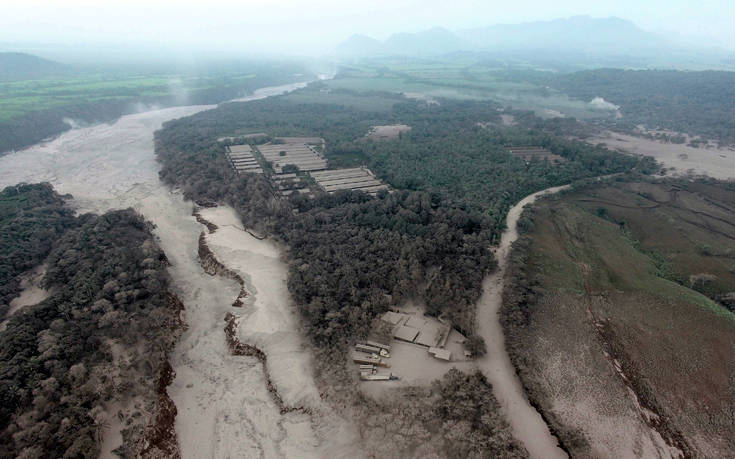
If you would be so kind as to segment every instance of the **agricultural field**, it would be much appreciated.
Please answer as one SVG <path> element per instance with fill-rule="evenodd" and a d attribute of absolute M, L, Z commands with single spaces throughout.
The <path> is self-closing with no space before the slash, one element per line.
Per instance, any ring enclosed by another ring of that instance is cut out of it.
<path fill-rule="evenodd" d="M 6 120 L 32 112 L 73 104 L 110 100 L 123 100 L 136 101 L 142 98 L 152 98 L 175 97 L 185 102 L 189 92 L 193 92 L 228 85 L 236 85 L 255 78 L 255 74 L 243 75 L 225 78 L 183 77 L 176 75 L 130 75 L 94 74 L 64 79 L 47 79 L 0 82 L 0 120 Z"/>
<path fill-rule="evenodd" d="M 735 284 L 735 190 L 730 183 L 715 182 L 663 181 L 619 181 L 580 187 L 560 197 L 539 202 L 520 222 L 526 233 L 515 246 L 502 316 L 512 358 L 531 399 L 535 401 L 572 455 L 602 457 L 665 455 L 683 453 L 685 457 L 722 457 L 735 449 L 735 378 L 735 318 L 732 301 Z"/>
<path fill-rule="evenodd" d="M 63 67 L 63 72 L 35 76 L 31 78 L 0 79 L 0 154 L 25 147 L 68 130 L 71 126 L 113 121 L 123 115 L 138 112 L 144 108 L 212 104 L 244 96 L 259 88 L 309 80 L 315 78 L 298 64 L 252 63 L 245 62 L 219 67 L 213 64 L 211 68 L 194 69 L 166 72 L 159 69 L 148 69 L 120 71 L 111 68 L 93 69 Z"/>

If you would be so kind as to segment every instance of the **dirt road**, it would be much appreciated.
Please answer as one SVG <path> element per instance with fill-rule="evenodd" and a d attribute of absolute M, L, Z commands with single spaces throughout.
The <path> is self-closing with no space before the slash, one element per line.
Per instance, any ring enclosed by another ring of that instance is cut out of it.
<path fill-rule="evenodd" d="M 504 337 L 498 314 L 501 306 L 505 272 L 511 247 L 518 237 L 517 224 L 525 206 L 534 202 L 538 197 L 555 193 L 569 187 L 568 185 L 548 189 L 533 194 L 523 199 L 510 210 L 507 216 L 507 227 L 502 236 L 500 244 L 495 253 L 498 263 L 498 270 L 484 279 L 483 292 L 478 304 L 477 314 L 478 332 L 486 340 L 488 353 L 476 363 L 493 387 L 494 393 L 511 425 L 514 435 L 525 447 L 532 458 L 563 458 L 568 456 L 559 448 L 557 439 L 552 435 L 538 412 L 530 405 L 506 350 Z"/>

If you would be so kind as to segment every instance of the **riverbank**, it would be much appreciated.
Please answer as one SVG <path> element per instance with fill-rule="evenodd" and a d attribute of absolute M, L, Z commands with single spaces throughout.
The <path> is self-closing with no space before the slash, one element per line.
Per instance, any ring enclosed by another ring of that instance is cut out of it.
<path fill-rule="evenodd" d="M 154 156 L 153 134 L 166 121 L 210 109 L 214 106 L 191 106 L 158 110 L 125 116 L 114 123 L 71 130 L 50 141 L 0 158 L 0 185 L 5 186 L 23 182 L 49 182 L 61 193 L 70 193 L 75 198 L 69 203 L 79 212 L 97 212 L 132 207 L 156 225 L 154 232 L 171 265 L 169 269 L 176 293 L 185 305 L 185 315 L 188 328 L 170 358 L 175 376 L 168 392 L 178 411 L 175 426 L 183 457 L 216 457 L 286 456 L 293 451 L 301 451 L 302 445 L 293 445 L 289 438 L 304 440 L 306 449 L 314 450 L 320 445 L 311 431 L 311 421 L 308 416 L 284 422 L 267 389 L 261 364 L 253 358 L 232 356 L 227 347 L 223 329 L 225 314 L 238 309 L 231 306 L 240 293 L 240 286 L 234 281 L 208 275 L 199 264 L 198 239 L 205 227 L 192 216 L 193 204 L 185 201 L 180 194 L 172 193 L 158 178 L 159 165 Z M 267 97 L 304 86 L 299 84 L 256 91 L 252 99 Z M 104 436 L 112 435 L 112 441 L 102 441 L 109 448 L 119 441 L 119 433 L 108 430 Z"/>
<path fill-rule="evenodd" d="M 485 278 L 483 282 L 483 292 L 477 306 L 477 316 L 478 334 L 483 337 L 487 346 L 487 354 L 477 360 L 478 367 L 492 385 L 494 394 L 512 428 L 514 436 L 526 449 L 532 458 L 563 458 L 568 456 L 558 445 L 558 441 L 550 432 L 543 418 L 529 402 L 519 378 L 506 350 L 504 336 L 498 314 L 502 305 L 502 295 L 505 282 L 505 273 L 512 244 L 518 239 L 517 224 L 525 206 L 533 203 L 540 197 L 553 194 L 568 188 L 568 184 L 538 192 L 526 197 L 510 209 L 506 218 L 507 229 L 503 232 L 500 244 L 495 250 L 498 268 L 495 272 Z"/>

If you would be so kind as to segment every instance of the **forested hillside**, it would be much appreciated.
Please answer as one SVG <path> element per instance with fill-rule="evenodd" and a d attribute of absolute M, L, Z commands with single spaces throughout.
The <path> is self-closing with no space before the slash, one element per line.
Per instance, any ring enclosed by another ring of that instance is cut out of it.
<path fill-rule="evenodd" d="M 432 314 L 444 314 L 469 335 L 474 330 L 474 304 L 480 293 L 482 276 L 494 266 L 489 248 L 502 229 L 504 215 L 510 205 L 527 193 L 580 178 L 628 170 L 639 162 L 634 158 L 567 140 L 553 133 L 560 127 L 524 113 L 517 113 L 524 125 L 509 129 L 500 128 L 497 106 L 491 103 L 442 101 L 440 107 L 380 93 L 332 92 L 330 99 L 345 93 L 346 104 L 293 103 L 290 96 L 242 104 L 232 104 L 169 123 L 157 135 L 157 153 L 163 165 L 160 177 L 169 184 L 180 186 L 192 199 L 228 202 L 236 207 L 247 224 L 269 232 L 288 242 L 291 271 L 289 286 L 317 343 L 334 344 L 366 332 L 373 316 L 413 295 L 425 300 Z M 344 192 L 311 200 L 296 196 L 287 201 L 276 198 L 266 178 L 258 175 L 235 176 L 224 157 L 224 147 L 215 140 L 221 136 L 263 131 L 273 135 L 305 135 L 325 137 L 330 164 L 351 165 L 364 163 L 401 191 L 373 198 L 358 192 Z M 542 162 L 528 164 L 506 152 L 506 145 L 543 144 L 568 160 L 559 165 Z M 404 123 L 415 127 L 395 141 L 375 142 L 364 139 L 372 124 Z M 367 111 L 354 99 L 378 97 L 395 102 L 390 111 Z M 319 85 L 304 91 L 318 99 Z"/>
<path fill-rule="evenodd" d="M 136 414 L 123 415 L 124 455 L 132 457 L 146 450 L 150 453 L 176 454 L 176 444 L 158 430 L 156 422 L 161 413 L 171 409 L 165 390 L 169 378 L 167 356 L 180 331 L 180 303 L 168 293 L 169 282 L 165 257 L 152 238 L 149 224 L 131 210 L 115 211 L 100 216 L 89 214 L 77 218 L 62 207 L 63 202 L 48 185 L 24 185 L 4 190 L 0 217 L 3 227 L 3 251 L 10 249 L 17 260 L 20 250 L 31 254 L 24 266 L 17 265 L 16 272 L 28 266 L 45 261 L 48 267 L 44 282 L 50 296 L 37 304 L 24 307 L 10 316 L 6 329 L 0 335 L 0 457 L 98 457 L 101 436 L 118 415 L 115 407 L 134 402 Z M 5 232 L 8 227 L 26 228 L 21 232 Z"/>

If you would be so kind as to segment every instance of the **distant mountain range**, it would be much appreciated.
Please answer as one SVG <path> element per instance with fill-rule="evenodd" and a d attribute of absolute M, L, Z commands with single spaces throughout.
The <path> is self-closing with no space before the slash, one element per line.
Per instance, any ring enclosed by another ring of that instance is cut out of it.
<path fill-rule="evenodd" d="M 589 56 L 654 56 L 662 53 L 691 53 L 695 50 L 660 35 L 642 30 L 630 21 L 614 17 L 606 18 L 594 18 L 587 16 L 578 16 L 565 19 L 493 26 L 454 31 L 436 27 L 419 33 L 400 33 L 392 35 L 384 42 L 362 35 L 355 35 L 338 45 L 333 54 L 340 57 L 407 56 L 433 56 L 455 52 L 526 53 L 583 54 Z"/>
<path fill-rule="evenodd" d="M 587 15 L 569 18 L 509 25 L 498 25 L 460 31 L 456 34 L 472 47 L 485 50 L 553 50 L 560 49 L 568 51 L 598 52 L 602 51 L 625 52 L 673 45 L 662 37 L 639 28 L 630 21 L 614 17 L 608 18 L 592 18 Z"/>
<path fill-rule="evenodd" d="M 65 71 L 65 67 L 61 64 L 32 55 L 23 53 L 10 52 L 8 53 L 0 53 L 0 80 L 8 80 L 38 77 L 61 73 Z"/>

